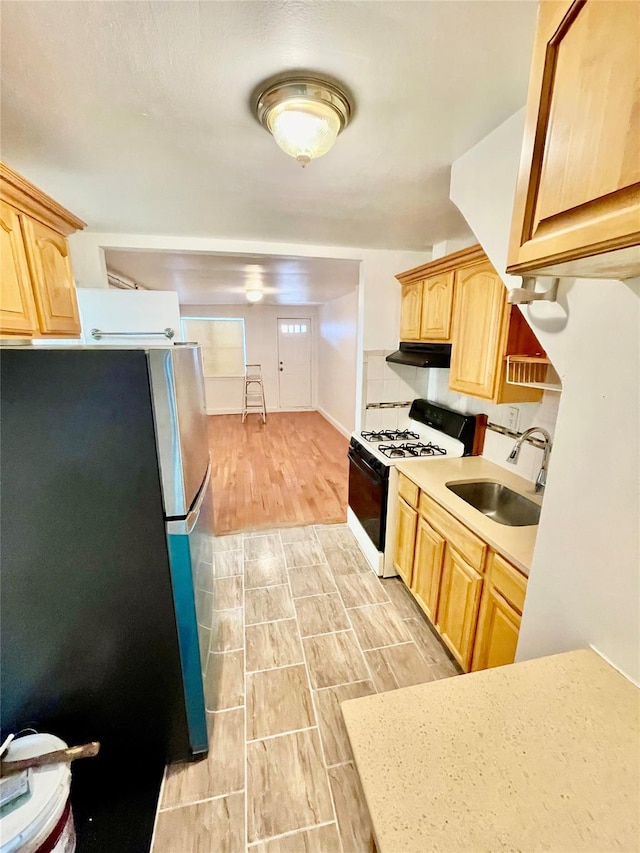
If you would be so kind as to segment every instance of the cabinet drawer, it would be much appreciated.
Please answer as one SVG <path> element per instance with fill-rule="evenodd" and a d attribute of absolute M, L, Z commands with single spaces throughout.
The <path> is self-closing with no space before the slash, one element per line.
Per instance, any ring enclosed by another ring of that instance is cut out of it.
<path fill-rule="evenodd" d="M 398 493 L 411 507 L 418 508 L 419 487 L 401 473 L 398 474 Z"/>
<path fill-rule="evenodd" d="M 478 570 L 482 570 L 488 546 L 479 538 L 458 521 L 432 499 L 423 493 L 420 497 L 419 508 L 420 514 L 424 516 L 429 523 L 440 532 L 443 536 L 469 563 L 473 567 Z"/>
<path fill-rule="evenodd" d="M 497 553 L 492 552 L 489 557 L 487 574 L 491 583 L 502 596 L 521 614 L 526 593 L 527 579 L 516 569 Z"/>

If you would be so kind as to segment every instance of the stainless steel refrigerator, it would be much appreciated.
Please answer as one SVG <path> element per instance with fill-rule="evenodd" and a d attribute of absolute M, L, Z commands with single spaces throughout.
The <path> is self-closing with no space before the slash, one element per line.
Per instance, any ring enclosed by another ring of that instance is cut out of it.
<path fill-rule="evenodd" d="M 0 627 L 1 733 L 32 727 L 57 734 L 73 744 L 96 739 L 103 745 L 98 758 L 74 765 L 74 808 L 85 850 L 142 849 L 150 833 L 164 763 L 207 754 L 207 728 L 204 687 L 213 614 L 211 589 L 212 511 L 209 456 L 200 348 L 192 344 L 150 349 L 8 348 L 0 353 L 1 385 L 0 481 L 1 573 Z"/>

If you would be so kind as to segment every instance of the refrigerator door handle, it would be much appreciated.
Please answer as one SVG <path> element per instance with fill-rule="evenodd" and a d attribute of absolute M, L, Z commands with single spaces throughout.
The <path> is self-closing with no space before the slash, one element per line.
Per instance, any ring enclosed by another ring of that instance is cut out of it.
<path fill-rule="evenodd" d="M 166 529 L 168 534 L 177 535 L 189 535 L 193 530 L 198 520 L 203 502 L 210 484 L 211 466 L 209 463 L 205 478 L 197 499 L 193 507 L 184 519 L 171 520 L 166 522 Z"/>

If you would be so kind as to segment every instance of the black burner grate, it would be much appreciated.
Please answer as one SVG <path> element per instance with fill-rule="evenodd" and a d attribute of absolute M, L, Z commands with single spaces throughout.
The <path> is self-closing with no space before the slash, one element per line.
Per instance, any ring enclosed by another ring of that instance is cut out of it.
<path fill-rule="evenodd" d="M 443 448 L 430 442 L 426 444 L 419 442 L 405 442 L 399 445 L 389 444 L 381 444 L 378 449 L 386 456 L 390 458 L 425 457 L 431 456 L 446 455 L 446 450 Z"/>
<path fill-rule="evenodd" d="M 419 439 L 419 435 L 411 430 L 376 430 L 374 431 L 362 431 L 361 436 L 367 441 L 372 443 L 398 441 L 406 441 L 410 439 Z"/>

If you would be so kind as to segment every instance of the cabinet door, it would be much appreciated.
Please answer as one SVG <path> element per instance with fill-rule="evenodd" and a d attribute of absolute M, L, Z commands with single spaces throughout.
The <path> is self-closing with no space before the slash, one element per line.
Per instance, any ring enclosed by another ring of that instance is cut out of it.
<path fill-rule="evenodd" d="M 67 241 L 65 237 L 42 224 L 21 214 L 21 220 L 41 331 L 44 335 L 67 336 L 80 336 L 80 325 L 74 280 L 72 274 Z"/>
<path fill-rule="evenodd" d="M 456 272 L 451 365 L 449 386 L 451 390 L 487 399 L 493 399 L 501 372 L 501 364 L 506 342 L 506 294 L 506 287 L 489 262 L 485 262 Z"/>
<path fill-rule="evenodd" d="M 417 523 L 417 533 L 411 590 L 421 607 L 432 623 L 436 624 L 437 609 L 440 587 L 445 546 L 445 540 L 420 516 Z"/>
<path fill-rule="evenodd" d="M 398 522 L 394 566 L 407 586 L 411 587 L 412 574 L 416 536 L 416 532 L 418 513 L 403 500 L 398 497 Z"/>
<path fill-rule="evenodd" d="M 420 336 L 421 308 L 423 284 L 421 281 L 402 286 L 401 304 L 400 341 L 410 341 L 419 340 Z"/>
<path fill-rule="evenodd" d="M 454 287 L 454 271 L 427 279 L 423 282 L 420 339 L 426 341 L 434 341 L 438 342 L 450 340 L 451 321 Z"/>
<path fill-rule="evenodd" d="M 438 627 L 442 638 L 465 671 L 470 670 L 474 637 L 479 607 L 482 582 L 482 576 L 465 561 L 454 549 L 447 545 L 444 558 L 440 596 L 437 614 Z"/>
<path fill-rule="evenodd" d="M 29 337 L 38 331 L 37 317 L 18 213 L 4 202 L 0 202 L 0 333 Z"/>
<path fill-rule="evenodd" d="M 640 65 L 638 60 L 640 40 L 640 5 L 636 2 L 601 2 L 597 0 L 565 0 L 540 3 L 530 80 L 524 141 L 513 218 L 508 271 L 513 272 L 546 269 L 573 275 L 626 278 L 640 273 L 640 156 Z M 598 254 L 617 249 L 617 259 Z"/>
<path fill-rule="evenodd" d="M 507 602 L 491 583 L 487 583 L 483 593 L 473 658 L 473 671 L 506 665 L 514 662 L 517 645 L 521 619 L 516 610 L 512 607 Z"/>

